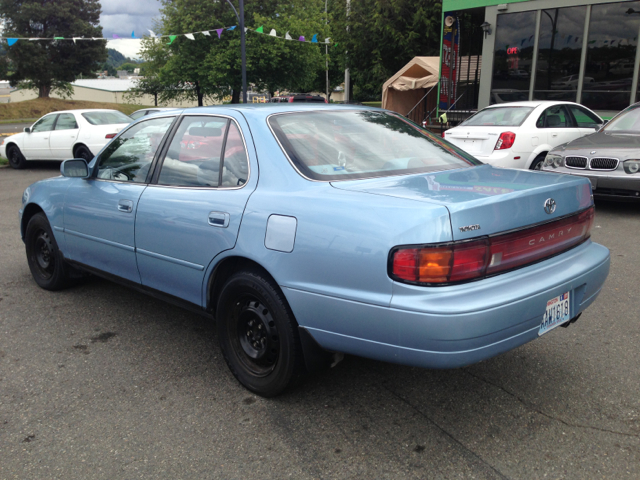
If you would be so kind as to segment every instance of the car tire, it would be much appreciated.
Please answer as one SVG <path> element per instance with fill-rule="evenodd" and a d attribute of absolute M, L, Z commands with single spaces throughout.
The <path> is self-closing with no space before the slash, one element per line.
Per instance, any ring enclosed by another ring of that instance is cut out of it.
<path fill-rule="evenodd" d="M 74 158 L 80 158 L 84 159 L 87 163 L 91 162 L 94 156 L 91 152 L 86 146 L 82 145 L 79 145 L 75 150 L 74 154 Z"/>
<path fill-rule="evenodd" d="M 238 381 L 249 390 L 263 397 L 272 397 L 279 394 L 302 377 L 304 370 L 303 354 L 298 332 L 298 326 L 284 296 L 276 284 L 264 273 L 258 270 L 249 270 L 234 273 L 222 289 L 218 299 L 216 316 L 218 337 L 223 355 L 228 366 Z"/>
<path fill-rule="evenodd" d="M 9 161 L 10 166 L 15 169 L 24 169 L 27 162 L 25 158 L 18 147 L 14 145 L 10 145 L 7 149 L 7 157 Z"/>
<path fill-rule="evenodd" d="M 68 286 L 70 282 L 69 274 L 69 270 L 58 247 L 49 223 L 44 213 L 37 213 L 30 219 L 25 232 L 25 239 L 26 253 L 29 267 L 33 277 L 36 282 L 41 288 L 53 291 L 62 289 Z"/>
<path fill-rule="evenodd" d="M 539 155 L 534 159 L 529 168 L 532 170 L 540 170 L 542 169 L 543 163 L 546 157 L 546 153 L 544 153 Z"/>

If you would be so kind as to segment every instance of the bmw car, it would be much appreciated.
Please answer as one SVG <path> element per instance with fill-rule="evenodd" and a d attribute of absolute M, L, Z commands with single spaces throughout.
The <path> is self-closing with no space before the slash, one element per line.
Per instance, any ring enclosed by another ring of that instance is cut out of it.
<path fill-rule="evenodd" d="M 578 139 L 560 146 L 550 151 L 545 160 L 542 170 L 561 173 L 587 178 L 591 180 L 594 196 L 616 200 L 640 200 L 640 103 L 636 103 L 620 113 L 596 133 Z"/>
<path fill-rule="evenodd" d="M 19 221 L 28 264 L 37 285 L 51 291 L 71 286 L 86 274 L 94 274 L 177 304 L 215 320 L 221 349 L 231 371 L 244 387 L 264 397 L 276 395 L 308 373 L 336 363 L 344 353 L 406 365 L 430 368 L 455 368 L 485 360 L 574 323 L 599 294 L 609 272 L 609 251 L 589 238 L 595 212 L 589 180 L 563 175 L 493 168 L 392 112 L 367 107 L 295 104 L 205 107 L 155 114 L 132 123 L 90 161 L 71 159 L 61 163 L 62 176 L 37 182 L 24 191 Z"/>

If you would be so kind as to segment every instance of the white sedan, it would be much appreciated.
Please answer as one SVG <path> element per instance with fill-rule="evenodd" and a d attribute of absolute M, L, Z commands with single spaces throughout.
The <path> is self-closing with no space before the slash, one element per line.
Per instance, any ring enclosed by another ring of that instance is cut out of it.
<path fill-rule="evenodd" d="M 572 102 L 542 101 L 525 101 L 493 105 L 481 110 L 457 126 L 444 132 L 444 138 L 485 163 L 500 167 L 539 170 L 547 153 L 555 147 L 596 131 L 604 122 L 597 114 L 583 106 Z"/>
<path fill-rule="evenodd" d="M 131 123 L 131 118 L 117 110 L 107 110 L 87 109 L 85 110 L 76 110 L 60 111 L 47 114 L 34 123 L 31 127 L 25 128 L 24 132 L 5 138 L 0 147 L 0 155 L 9 159 L 10 166 L 17 169 L 24 168 L 29 160 L 63 160 L 73 158 L 83 158 L 88 162 L 121 130 Z"/>

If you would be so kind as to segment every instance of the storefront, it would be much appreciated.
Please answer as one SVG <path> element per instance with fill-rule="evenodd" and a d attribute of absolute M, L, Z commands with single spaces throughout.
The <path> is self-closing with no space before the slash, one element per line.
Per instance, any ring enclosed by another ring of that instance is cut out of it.
<path fill-rule="evenodd" d="M 637 45 L 640 32 L 640 1 L 538 0 L 518 0 L 500 3 L 490 0 L 443 0 L 443 32 L 440 92 L 440 110 L 457 110 L 482 108 L 490 104 L 522 100 L 558 100 L 575 101 L 604 114 L 612 114 L 640 100 L 639 82 L 640 50 Z M 472 64 L 478 68 L 469 75 Z M 469 39 L 465 46 L 465 31 Z"/>

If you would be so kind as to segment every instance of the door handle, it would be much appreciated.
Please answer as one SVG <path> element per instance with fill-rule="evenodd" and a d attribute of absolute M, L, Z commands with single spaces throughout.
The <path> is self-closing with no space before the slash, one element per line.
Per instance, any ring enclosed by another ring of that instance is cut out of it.
<path fill-rule="evenodd" d="M 208 221 L 209 225 L 224 228 L 228 227 L 229 223 L 230 217 L 229 213 L 221 212 L 214 212 L 209 213 L 208 217 Z"/>
<path fill-rule="evenodd" d="M 118 203 L 118 210 L 127 213 L 131 213 L 133 208 L 133 202 L 130 200 L 120 200 Z"/>

